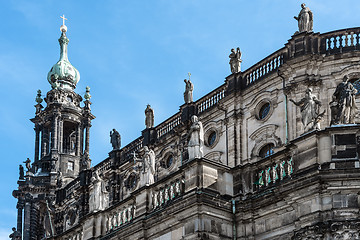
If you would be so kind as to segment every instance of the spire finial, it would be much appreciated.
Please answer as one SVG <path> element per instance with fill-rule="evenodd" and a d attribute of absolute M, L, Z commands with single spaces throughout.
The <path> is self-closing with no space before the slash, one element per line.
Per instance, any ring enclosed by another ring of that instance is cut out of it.
<path fill-rule="evenodd" d="M 190 81 L 191 74 L 192 73 L 188 72 L 189 79 Z"/>
<path fill-rule="evenodd" d="M 64 15 L 59 17 L 63 19 L 63 23 L 60 28 L 61 32 L 66 32 L 67 30 L 67 26 L 65 24 L 65 20 L 69 20 L 66 18 L 65 18 L 64 14 L 62 14 Z"/>

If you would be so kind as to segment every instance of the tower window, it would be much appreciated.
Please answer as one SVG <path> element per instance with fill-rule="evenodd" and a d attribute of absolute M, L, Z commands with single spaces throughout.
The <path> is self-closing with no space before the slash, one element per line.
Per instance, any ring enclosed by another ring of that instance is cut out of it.
<path fill-rule="evenodd" d="M 74 171 L 74 162 L 68 162 L 67 166 L 67 170 L 70 171 Z"/>
<path fill-rule="evenodd" d="M 259 152 L 259 155 L 262 159 L 263 158 L 267 157 L 273 154 L 274 152 L 274 145 L 275 144 L 272 143 L 268 144 L 262 147 Z"/>

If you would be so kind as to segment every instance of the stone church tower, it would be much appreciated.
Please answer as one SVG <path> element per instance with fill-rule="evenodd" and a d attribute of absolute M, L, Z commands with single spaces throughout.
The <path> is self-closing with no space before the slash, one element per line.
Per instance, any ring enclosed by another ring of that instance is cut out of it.
<path fill-rule="evenodd" d="M 27 170 L 24 177 L 21 176 L 18 182 L 19 186 L 18 190 L 14 191 L 14 195 L 18 200 L 17 208 L 18 210 L 18 217 L 17 230 L 24 229 L 22 234 L 24 239 L 39 239 L 39 236 L 49 236 L 54 234 L 55 230 L 51 224 L 53 220 L 48 213 L 48 209 L 54 208 L 55 200 L 55 190 L 63 186 L 77 178 L 80 172 L 90 168 L 89 147 L 89 137 L 91 122 L 95 117 L 91 112 L 90 105 L 91 106 L 89 89 L 87 86 L 84 103 L 82 97 L 74 91 L 80 79 L 80 75 L 77 69 L 68 61 L 68 46 L 69 40 L 66 35 L 67 27 L 63 24 L 60 29 L 62 34 L 59 39 L 60 49 L 60 58 L 58 62 L 52 66 L 47 78 L 50 84 L 52 89 L 48 91 L 44 100 L 46 104 L 45 109 L 42 105 L 41 91 L 39 90 L 37 95 L 35 109 L 36 107 L 35 117 L 31 119 L 35 126 L 35 153 L 34 160 L 31 165 L 29 160 L 27 160 Z"/>

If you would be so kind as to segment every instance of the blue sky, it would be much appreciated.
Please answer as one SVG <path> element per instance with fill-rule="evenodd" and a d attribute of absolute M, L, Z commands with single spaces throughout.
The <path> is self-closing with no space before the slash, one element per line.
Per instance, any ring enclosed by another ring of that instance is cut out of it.
<path fill-rule="evenodd" d="M 283 46 L 297 29 L 297 22 L 292 18 L 299 13 L 301 0 L 258 0 L 254 1 L 242 0 L 181 0 L 176 1 L 162 0 L 115 1 L 28 1 L 20 0 L 12 1 L 0 0 L 1 27 L 0 42 L 0 136 L 1 156 L 0 189 L 2 195 L 0 199 L 0 239 L 6 239 L 12 227 L 16 225 L 16 201 L 10 193 L 17 187 L 18 165 L 28 157 L 33 160 L 34 152 L 34 126 L 29 120 L 35 113 L 35 98 L 37 89 L 41 89 L 44 95 L 50 88 L 46 76 L 51 67 L 59 59 L 59 47 L 57 39 L 61 36 L 59 28 L 62 22 L 59 16 L 63 14 L 68 18 L 69 60 L 80 71 L 81 79 L 75 91 L 83 96 L 86 86 L 91 86 L 92 110 L 96 118 L 91 129 L 90 155 L 94 165 L 106 158 L 111 148 L 109 141 L 109 131 L 114 127 L 121 133 L 123 146 L 140 136 L 144 127 L 144 112 L 146 105 L 150 103 L 155 112 L 155 125 L 159 124 L 177 111 L 183 103 L 184 79 L 189 71 L 194 85 L 194 99 L 198 99 L 221 84 L 230 73 L 228 56 L 231 48 L 240 47 L 242 52 L 242 70 L 246 69 Z M 360 4 L 359 0 L 327 1 L 316 0 L 306 2 L 314 14 L 314 31 L 322 33 L 338 29 L 360 26 Z"/>

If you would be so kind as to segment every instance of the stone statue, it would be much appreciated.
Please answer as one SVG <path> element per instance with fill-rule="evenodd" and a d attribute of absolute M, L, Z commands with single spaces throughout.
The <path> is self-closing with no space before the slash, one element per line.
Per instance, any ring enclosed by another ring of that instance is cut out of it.
<path fill-rule="evenodd" d="M 22 180 L 24 179 L 24 169 L 22 165 L 20 163 L 19 168 L 19 179 Z"/>
<path fill-rule="evenodd" d="M 299 32 L 312 32 L 313 30 L 313 14 L 309 8 L 307 7 L 306 7 L 305 3 L 303 3 L 302 2 L 301 7 L 302 8 L 297 18 L 295 15 L 294 17 L 298 22 Z"/>
<path fill-rule="evenodd" d="M 119 150 L 121 146 L 121 137 L 119 133 L 120 132 L 117 132 L 114 128 L 111 132 L 110 130 L 110 141 L 112 145 L 114 151 L 115 150 Z"/>
<path fill-rule="evenodd" d="M 50 199 L 46 199 L 46 212 L 44 216 L 44 224 L 45 236 L 48 237 L 54 236 L 54 231 L 53 216 L 54 208 L 53 204 L 52 204 Z"/>
<path fill-rule="evenodd" d="M 241 52 L 239 47 L 238 47 L 235 53 L 235 48 L 231 49 L 231 52 L 229 56 L 230 60 L 229 62 L 231 71 L 232 73 L 236 73 L 241 72 L 241 61 L 242 63 L 241 56 Z"/>
<path fill-rule="evenodd" d="M 92 185 L 93 183 L 93 188 L 91 191 L 89 199 L 89 211 L 91 212 L 95 212 L 103 210 L 107 207 L 108 203 L 108 198 L 109 198 L 107 189 L 106 188 L 104 180 L 100 177 L 97 170 L 95 170 L 91 179 Z"/>
<path fill-rule="evenodd" d="M 185 79 L 184 81 L 186 85 L 184 95 L 184 100 L 186 104 L 193 102 L 193 93 L 192 95 L 194 87 L 191 81 L 190 82 L 190 78 L 189 80 Z"/>
<path fill-rule="evenodd" d="M 142 159 L 134 159 L 137 161 L 142 162 L 142 169 L 143 171 L 141 175 L 141 181 L 142 185 L 150 185 L 154 183 L 155 182 L 154 177 L 156 171 L 155 170 L 155 155 L 154 151 L 147 146 L 144 146 L 144 154 Z"/>
<path fill-rule="evenodd" d="M 203 155 L 204 135 L 204 131 L 202 123 L 199 121 L 197 116 L 193 115 L 191 118 L 192 124 L 189 131 L 188 136 L 189 141 L 188 142 L 188 148 L 189 160 L 191 160 L 195 158 L 201 158 Z"/>
<path fill-rule="evenodd" d="M 295 100 L 290 99 L 290 101 L 294 103 L 296 106 L 300 106 L 301 110 L 301 113 L 302 121 L 305 131 L 311 130 L 314 129 L 320 129 L 320 121 L 325 112 L 319 114 L 319 110 L 321 106 L 321 103 L 313 93 L 312 95 L 312 89 L 308 88 L 305 93 L 305 97 L 298 102 L 293 101 Z"/>
<path fill-rule="evenodd" d="M 146 128 L 153 128 L 154 126 L 154 112 L 150 105 L 148 104 L 146 109 L 145 112 L 145 117 L 146 115 L 145 122 Z"/>
<path fill-rule="evenodd" d="M 62 173 L 63 172 L 59 171 L 57 173 L 57 187 L 60 188 L 61 188 L 63 183 L 62 177 Z"/>
<path fill-rule="evenodd" d="M 332 120 L 333 125 L 334 124 L 349 124 L 354 123 L 355 111 L 357 109 L 355 100 L 355 96 L 357 92 L 357 91 L 352 84 L 348 80 L 348 76 L 344 76 L 343 81 L 343 82 L 338 85 L 333 95 L 333 100 L 330 104 L 330 106 L 336 106 L 331 109 L 336 112 L 332 115 L 336 118 Z"/>
<path fill-rule="evenodd" d="M 12 228 L 13 233 L 10 234 L 9 237 L 11 240 L 21 240 L 21 233 L 17 231 L 15 227 Z"/>
<path fill-rule="evenodd" d="M 28 157 L 27 160 L 24 162 L 28 172 L 32 171 L 31 170 L 31 164 L 30 163 L 31 161 Z"/>

